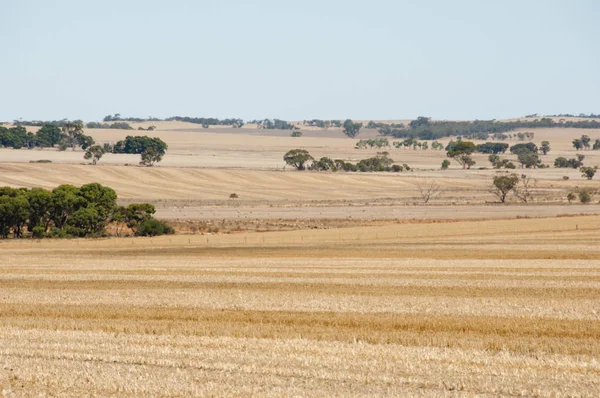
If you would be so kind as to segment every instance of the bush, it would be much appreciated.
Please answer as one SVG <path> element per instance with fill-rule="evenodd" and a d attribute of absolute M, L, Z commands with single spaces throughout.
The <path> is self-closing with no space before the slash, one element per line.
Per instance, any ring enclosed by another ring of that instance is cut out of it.
<path fill-rule="evenodd" d="M 174 229 L 167 224 L 161 221 L 152 218 L 144 221 L 140 225 L 136 231 L 135 236 L 156 236 L 168 234 L 174 234 Z"/>
<path fill-rule="evenodd" d="M 31 231 L 32 233 L 32 237 L 35 238 L 42 238 L 46 237 L 46 232 L 44 227 L 40 226 L 35 226 L 37 227 L 33 227 Z"/>
<path fill-rule="evenodd" d="M 446 159 L 442 161 L 441 168 L 443 170 L 447 170 L 450 164 L 450 161 Z"/>
<path fill-rule="evenodd" d="M 403 171 L 403 167 L 399 165 L 393 165 L 392 167 L 392 171 L 395 172 L 401 172 Z"/>
<path fill-rule="evenodd" d="M 42 159 L 44 160 L 33 160 L 28 163 L 52 163 L 52 161 L 50 160 L 46 160 Z"/>
<path fill-rule="evenodd" d="M 583 204 L 587 204 L 591 202 L 592 196 L 589 191 L 585 190 L 581 190 L 578 194 L 580 202 Z"/>
<path fill-rule="evenodd" d="M 294 131 L 291 133 L 291 137 L 302 137 L 303 135 L 304 134 L 300 131 Z"/>

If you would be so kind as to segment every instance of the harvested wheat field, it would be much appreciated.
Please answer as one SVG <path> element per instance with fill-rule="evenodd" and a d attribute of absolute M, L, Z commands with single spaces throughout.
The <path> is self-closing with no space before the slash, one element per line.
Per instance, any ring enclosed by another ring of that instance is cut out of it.
<path fill-rule="evenodd" d="M 377 396 L 598 396 L 600 392 L 600 251 L 600 216 L 408 224 L 326 230 L 124 239 L 1 242 L 0 291 L 0 384 L 6 393 L 18 396 L 80 396 L 84 395 L 163 396 Z"/>

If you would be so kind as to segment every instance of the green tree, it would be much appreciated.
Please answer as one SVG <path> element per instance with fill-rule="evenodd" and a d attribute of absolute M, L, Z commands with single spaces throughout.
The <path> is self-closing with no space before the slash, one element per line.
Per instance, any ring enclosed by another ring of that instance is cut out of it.
<path fill-rule="evenodd" d="M 102 217 L 96 206 L 92 205 L 88 205 L 88 206 L 77 209 L 70 218 L 67 228 L 66 228 L 69 235 L 83 237 L 94 234 L 98 234 L 104 230 L 106 219 Z"/>
<path fill-rule="evenodd" d="M 136 236 L 156 236 L 168 234 L 173 234 L 174 232 L 173 228 L 172 228 L 164 222 L 154 219 L 149 219 L 142 222 L 136 232 Z"/>
<path fill-rule="evenodd" d="M 61 142 L 65 137 L 63 133 L 59 127 L 55 125 L 47 124 L 40 128 L 36 134 L 37 136 L 37 145 L 40 147 L 53 147 Z"/>
<path fill-rule="evenodd" d="M 83 134 L 83 124 L 76 122 L 67 122 L 62 126 L 62 130 L 64 138 L 64 143 L 73 150 L 78 146 L 79 140 L 79 136 Z"/>
<path fill-rule="evenodd" d="M 129 205 L 125 210 L 125 215 L 124 220 L 129 228 L 135 233 L 140 224 L 147 220 L 151 219 L 155 213 L 155 206 L 151 204 L 147 203 L 135 203 Z"/>
<path fill-rule="evenodd" d="M 581 138 L 581 143 L 584 149 L 589 150 L 590 148 L 590 143 L 591 139 L 590 137 L 586 135 L 582 135 Z"/>
<path fill-rule="evenodd" d="M 581 174 L 582 172 L 582 177 L 584 177 L 588 179 L 589 180 L 593 179 L 598 168 L 597 166 L 595 167 L 581 167 L 580 170 Z"/>
<path fill-rule="evenodd" d="M 297 170 L 306 170 L 306 163 L 315 160 L 306 150 L 300 149 L 294 149 L 289 151 L 284 155 L 283 160 L 289 165 L 296 167 Z"/>
<path fill-rule="evenodd" d="M 91 159 L 93 164 L 96 165 L 99 160 L 101 159 L 105 152 L 103 147 L 99 145 L 94 145 L 90 147 L 89 147 L 84 155 L 84 159 L 88 160 Z"/>
<path fill-rule="evenodd" d="M 104 186 L 98 183 L 90 183 L 79 188 L 76 194 L 84 200 L 86 207 L 94 207 L 98 213 L 99 217 L 104 221 L 108 221 L 116 207 L 117 194 L 112 188 Z"/>
<path fill-rule="evenodd" d="M 582 189 L 578 191 L 578 193 L 579 199 L 582 204 L 587 204 L 591 202 L 594 192 L 590 190 L 586 189 Z"/>
<path fill-rule="evenodd" d="M 464 168 L 470 168 L 476 163 L 471 157 L 472 153 L 476 152 L 477 148 L 473 142 L 467 141 L 459 141 L 454 143 L 449 144 L 447 148 L 447 156 L 455 160 Z"/>
<path fill-rule="evenodd" d="M 322 158 L 312 164 L 311 168 L 312 170 L 323 171 L 335 171 L 336 167 L 335 163 L 331 158 L 327 157 L 322 157 Z"/>
<path fill-rule="evenodd" d="M 551 150 L 549 141 L 542 141 L 540 148 L 540 151 L 545 155 Z"/>
<path fill-rule="evenodd" d="M 62 185 L 52 190 L 52 193 L 50 211 L 50 218 L 56 228 L 60 230 L 64 229 L 75 211 L 84 206 L 86 203 L 85 199 L 78 195 L 79 189 L 71 185 Z"/>
<path fill-rule="evenodd" d="M 447 170 L 450 165 L 450 161 L 446 159 L 442 161 L 441 168 L 443 170 Z"/>
<path fill-rule="evenodd" d="M 510 174 L 506 174 L 498 175 L 493 178 L 493 185 L 489 192 L 496 196 L 500 199 L 502 203 L 505 203 L 506 198 L 509 193 L 514 190 L 519 182 L 519 178 L 516 174 L 512 173 Z"/>
<path fill-rule="evenodd" d="M 30 212 L 28 224 L 28 230 L 31 231 L 37 227 L 42 228 L 44 235 L 48 230 L 51 219 L 50 214 L 52 207 L 52 195 L 50 191 L 40 188 L 33 188 L 27 192 L 27 197 L 29 205 L 29 210 Z"/>
<path fill-rule="evenodd" d="M 356 137 L 359 133 L 361 128 L 363 127 L 363 123 L 355 123 L 350 119 L 345 120 L 345 121 L 343 125 L 343 131 L 346 136 L 352 138 Z"/>
<path fill-rule="evenodd" d="M 582 141 L 580 140 L 582 139 L 574 139 L 572 142 L 574 148 L 577 150 L 583 149 L 584 146 Z"/>
<path fill-rule="evenodd" d="M 23 228 L 26 224 L 29 217 L 29 205 L 25 193 L 21 191 L 13 196 L 0 196 L 0 235 L 5 238 L 9 236 L 11 229 L 15 238 L 20 238 L 23 232 Z"/>
<path fill-rule="evenodd" d="M 536 168 L 541 166 L 542 164 L 538 154 L 534 152 L 520 152 L 517 156 L 518 160 L 521 164 L 521 167 L 532 168 Z"/>
<path fill-rule="evenodd" d="M 149 167 L 154 165 L 154 163 L 159 162 L 161 161 L 164 154 L 158 151 L 153 147 L 150 147 L 143 152 L 142 151 L 140 164 Z"/>

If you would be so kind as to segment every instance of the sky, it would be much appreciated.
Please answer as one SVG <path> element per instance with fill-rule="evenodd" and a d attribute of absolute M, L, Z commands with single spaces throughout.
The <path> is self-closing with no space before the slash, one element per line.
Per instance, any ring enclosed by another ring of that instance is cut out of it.
<path fill-rule="evenodd" d="M 277 0 L 187 0 L 105 0 L 101 1 L 59 0 L 0 0 L 2 60 L 0 64 L 0 121 L 78 119 L 93 121 L 114 113 L 136 117 L 158 117 L 181 116 L 255 119 L 276 118 L 287 120 L 324 119 L 391 120 L 427 116 L 436 119 L 502 119 L 534 113 L 600 113 L 600 2 L 595 0 L 505 0 L 500 1 L 306 0 L 293 2 Z"/>

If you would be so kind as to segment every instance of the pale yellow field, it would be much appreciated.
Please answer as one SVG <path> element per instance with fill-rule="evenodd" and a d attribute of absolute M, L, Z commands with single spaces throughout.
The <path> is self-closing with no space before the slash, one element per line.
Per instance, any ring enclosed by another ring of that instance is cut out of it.
<path fill-rule="evenodd" d="M 62 241 L 0 241 L 0 387 L 19 396 L 79 396 L 83 395 L 156 396 L 499 396 L 597 396 L 600 392 L 600 248 L 596 243 L 600 230 L 600 216 L 404 225 L 257 234 Z"/>

